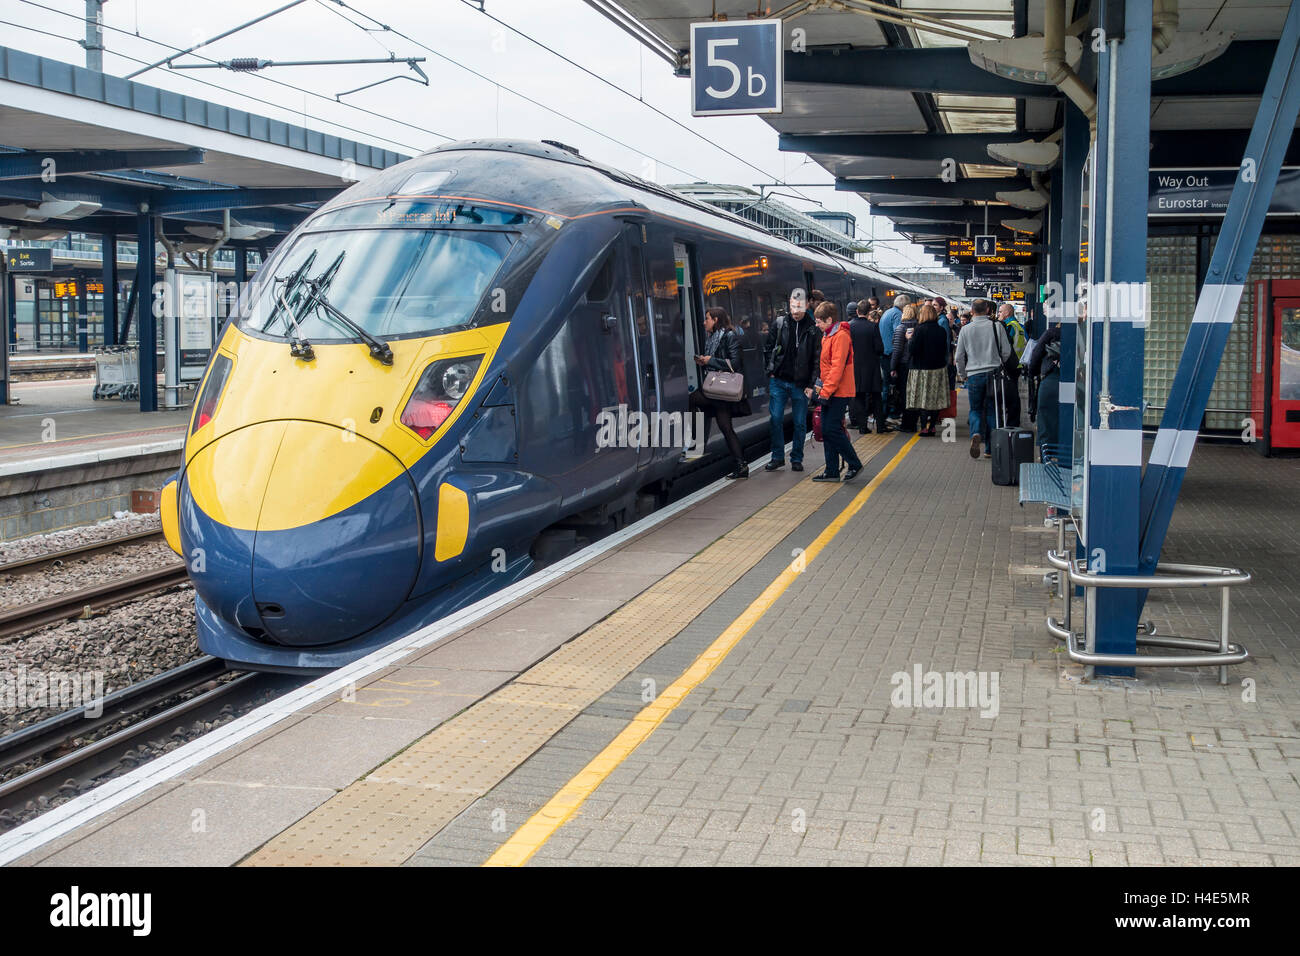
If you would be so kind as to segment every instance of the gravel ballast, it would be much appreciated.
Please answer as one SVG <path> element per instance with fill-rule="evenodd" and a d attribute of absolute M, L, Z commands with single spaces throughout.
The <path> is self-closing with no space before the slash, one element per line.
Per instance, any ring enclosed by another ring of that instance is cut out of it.
<path fill-rule="evenodd" d="M 188 583 L 177 589 L 98 612 L 94 617 L 63 622 L 0 644 L 0 674 L 10 683 L 28 675 L 39 675 L 33 679 L 49 681 L 54 675 L 66 675 L 80 687 L 101 686 L 105 694 L 200 657 L 195 628 L 194 592 Z M 0 734 L 7 734 L 67 709 L 80 701 L 51 706 L 15 707 L 0 699 Z"/>
<path fill-rule="evenodd" d="M 161 529 L 159 514 L 139 514 L 128 512 L 119 512 L 115 517 L 95 524 L 76 527 L 0 542 L 0 564 L 13 562 L 103 541 L 141 531 Z"/>

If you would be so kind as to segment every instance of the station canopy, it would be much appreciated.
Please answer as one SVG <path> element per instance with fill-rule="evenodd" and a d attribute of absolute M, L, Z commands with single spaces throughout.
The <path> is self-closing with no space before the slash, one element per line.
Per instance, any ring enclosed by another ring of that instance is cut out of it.
<path fill-rule="evenodd" d="M 408 158 L 388 150 L 21 51 L 0 47 L 0 240 L 55 238 L 69 231 L 133 235 L 141 211 L 163 220 L 165 234 L 180 241 L 210 238 L 225 225 L 225 210 L 230 210 L 232 244 L 271 245 L 314 209 L 356 180 Z"/>
<path fill-rule="evenodd" d="M 805 153 L 836 177 L 837 188 L 861 193 L 877 214 L 891 218 L 899 232 L 941 256 L 948 238 L 982 233 L 987 204 L 991 230 L 1012 238 L 1002 221 L 1012 221 L 1032 236 L 1038 209 L 1001 202 L 997 194 L 1038 192 L 1044 204 L 1050 168 L 1033 175 L 990 155 L 988 147 L 999 143 L 1052 142 L 1062 135 L 1064 95 L 1052 85 L 1019 81 L 974 64 L 969 41 L 1043 35 L 1047 0 L 808 0 L 760 5 L 751 0 L 586 0 L 685 74 L 689 71 L 690 23 L 711 19 L 782 18 L 786 29 L 783 112 L 762 116 L 780 135 L 780 148 Z M 1289 6 L 1288 0 L 1165 0 L 1157 6 L 1176 19 L 1176 44 L 1153 71 L 1151 167 L 1238 166 Z M 1090 44 L 1090 4 L 1104 0 L 1064 0 L 1065 34 Z M 805 52 L 789 51 L 793 28 L 804 28 Z M 1078 66 L 1086 84 L 1089 56 Z"/>

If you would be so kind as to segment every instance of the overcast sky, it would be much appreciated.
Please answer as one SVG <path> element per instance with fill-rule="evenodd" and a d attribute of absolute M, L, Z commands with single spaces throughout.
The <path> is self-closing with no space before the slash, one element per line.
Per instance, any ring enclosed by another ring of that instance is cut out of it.
<path fill-rule="evenodd" d="M 346 9 L 333 0 L 310 0 L 179 60 L 182 64 L 243 57 L 279 60 L 425 56 L 429 87 L 400 79 L 335 100 L 335 95 L 409 70 L 403 64 L 273 68 L 249 75 L 214 69 L 186 71 L 156 68 L 137 80 L 413 154 L 450 140 L 491 136 L 561 140 L 593 158 L 665 184 L 696 180 L 753 185 L 761 182 L 832 183 L 832 176 L 802 155 L 778 151 L 776 132 L 756 116 L 691 118 L 688 80 L 675 77 L 670 67 L 579 0 L 486 0 L 489 13 L 629 92 L 620 92 L 481 14 L 462 0 L 349 0 Z M 122 76 L 175 52 L 167 46 L 185 48 L 282 5 L 285 0 L 108 0 L 104 7 L 106 72 Z M 5 44 L 82 65 L 84 0 L 0 0 Z M 827 188 L 787 189 L 858 217 L 859 236 L 877 239 L 877 263 L 895 269 L 939 265 L 918 247 L 899 239 L 887 219 L 872 217 L 861 197 Z M 411 41 L 373 26 L 362 14 L 411 37 Z M 802 210 L 817 206 L 782 194 L 778 198 Z M 645 105 L 649 103 L 689 129 L 683 129 Z M 368 31 L 347 22 L 345 17 L 373 28 Z"/>

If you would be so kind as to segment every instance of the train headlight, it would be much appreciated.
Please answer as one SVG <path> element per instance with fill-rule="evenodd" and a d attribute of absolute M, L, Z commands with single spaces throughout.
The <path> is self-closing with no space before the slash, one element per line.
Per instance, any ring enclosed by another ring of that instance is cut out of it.
<path fill-rule="evenodd" d="M 483 355 L 437 360 L 426 368 L 400 416 L 400 422 L 425 440 L 430 438 L 452 414 L 460 400 L 465 396 L 483 360 Z"/>
<path fill-rule="evenodd" d="M 473 378 L 478 362 L 468 362 L 460 361 L 449 366 L 442 372 L 441 383 L 445 394 L 450 398 L 457 401 L 464 396 Z"/>
<path fill-rule="evenodd" d="M 233 364 L 230 358 L 219 353 L 213 363 L 198 400 L 191 431 L 192 434 L 210 422 L 215 414 L 216 409 L 227 382 Z"/>

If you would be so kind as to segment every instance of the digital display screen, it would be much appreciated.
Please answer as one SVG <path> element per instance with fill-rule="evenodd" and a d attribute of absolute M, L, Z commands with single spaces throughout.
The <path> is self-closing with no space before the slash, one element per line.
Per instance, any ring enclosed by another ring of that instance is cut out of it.
<path fill-rule="evenodd" d="M 974 238 L 948 239 L 948 256 L 949 264 L 1017 265 L 1036 264 L 1040 257 L 1033 242 L 1022 240 L 1007 241 L 1002 239 L 997 242 L 997 254 L 992 256 L 977 256 Z"/>

